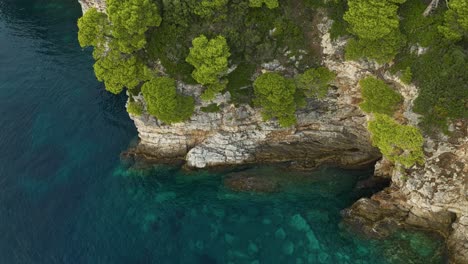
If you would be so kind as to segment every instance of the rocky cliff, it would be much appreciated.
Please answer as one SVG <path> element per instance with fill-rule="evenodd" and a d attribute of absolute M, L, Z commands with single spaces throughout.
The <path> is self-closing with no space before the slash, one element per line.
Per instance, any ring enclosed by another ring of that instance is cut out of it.
<path fill-rule="evenodd" d="M 397 115 L 397 120 L 403 124 L 417 125 L 418 115 L 412 112 L 412 104 L 417 95 L 417 87 L 404 84 L 395 76 L 386 71 L 384 66 L 368 63 L 343 61 L 344 38 L 333 42 L 328 33 L 332 21 L 325 19 L 316 25 L 321 35 L 323 64 L 338 74 L 333 87 L 325 100 L 309 100 L 306 107 L 297 112 L 297 126 L 282 129 L 276 122 L 263 122 L 259 110 L 247 105 L 236 106 L 229 103 L 229 93 L 221 94 L 213 101 L 220 106 L 220 111 L 215 113 L 202 112 L 202 107 L 207 106 L 207 102 L 197 101 L 195 113 L 188 122 L 167 125 L 146 114 L 132 117 L 139 132 L 140 143 L 128 152 L 128 156 L 157 160 L 184 160 L 189 167 L 203 168 L 210 166 L 268 162 L 284 162 L 303 168 L 312 168 L 325 163 L 349 167 L 368 165 L 380 158 L 379 152 L 371 145 L 367 128 L 368 117 L 358 107 L 361 97 L 358 81 L 366 75 L 377 75 L 397 89 L 404 96 L 404 103 Z M 446 237 L 451 263 L 468 263 L 468 130 L 466 119 L 453 122 L 450 135 L 425 136 L 425 154 L 427 158 L 425 164 L 407 170 L 394 166 L 384 159 L 376 164 L 376 176 L 392 178 L 392 185 L 388 188 L 370 198 L 363 198 L 343 212 L 345 226 L 374 237 L 384 238 L 390 234 L 395 227 L 420 227 L 437 231 Z M 178 92 L 198 98 L 203 87 L 178 83 Z M 275 62 L 265 64 L 257 71 L 278 71 L 288 75 L 288 70 Z M 80 0 L 84 11 L 90 7 L 105 8 L 102 0 Z M 144 103 L 143 97 L 134 98 Z"/>
<path fill-rule="evenodd" d="M 339 75 L 336 89 L 330 92 L 329 97 L 322 101 L 309 101 L 306 108 L 298 112 L 298 122 L 296 126 L 288 128 L 282 128 L 275 122 L 263 122 L 259 110 L 247 105 L 236 106 L 229 104 L 229 93 L 217 97 L 215 101 L 221 108 L 220 112 L 214 113 L 205 113 L 200 108 L 208 104 L 198 100 L 195 113 L 189 121 L 182 123 L 170 125 L 166 125 L 146 114 L 139 116 L 132 116 L 139 131 L 140 143 L 134 150 L 134 154 L 144 154 L 147 158 L 158 159 L 177 158 L 186 160 L 188 166 L 199 168 L 211 166 L 266 162 L 291 162 L 302 167 L 313 167 L 325 163 L 337 164 L 348 167 L 367 165 L 379 158 L 379 152 L 371 146 L 366 128 L 366 118 L 357 106 L 350 103 L 354 94 L 341 78 L 346 78 Z M 179 91 L 184 94 L 193 95 L 198 98 L 202 87 L 179 83 Z M 269 70 L 274 70 L 282 67 L 274 63 L 263 65 Z"/>
<path fill-rule="evenodd" d="M 287 128 L 281 128 L 276 121 L 266 122 L 262 120 L 260 110 L 247 105 L 236 106 L 229 103 L 230 93 L 226 92 L 209 103 L 199 100 L 202 89 L 200 85 L 189 85 L 179 82 L 178 87 L 179 93 L 192 96 L 197 99 L 195 112 L 189 121 L 177 124 L 167 125 L 146 114 L 139 116 L 131 116 L 138 130 L 140 141 L 137 147 L 131 150 L 127 154 L 153 160 L 184 159 L 189 167 L 202 168 L 223 165 L 235 165 L 251 163 L 285 162 L 300 168 L 313 168 L 323 164 L 331 164 L 346 167 L 356 167 L 370 165 L 380 157 L 378 150 L 372 146 L 367 128 L 367 116 L 359 109 L 360 90 L 357 84 L 360 78 L 371 72 L 357 63 L 334 63 L 334 53 L 325 54 L 326 66 L 338 73 L 334 86 L 329 92 L 325 100 L 308 100 L 307 106 L 297 112 L 297 125 Z M 274 61 L 263 65 L 251 79 L 255 79 L 261 72 L 278 72 L 286 76 L 294 75 L 294 69 L 287 68 Z M 201 109 L 214 102 L 220 107 L 220 111 L 215 113 L 206 113 Z M 145 104 L 143 98 L 139 96 L 133 98 Z M 158 71 L 165 71 L 161 67 Z"/>
<path fill-rule="evenodd" d="M 446 237 L 450 258 L 450 263 L 468 263 L 468 129 L 466 120 L 456 120 L 450 126 L 450 135 L 441 134 L 429 136 L 425 136 L 424 150 L 426 158 L 424 165 L 418 165 L 406 170 L 383 159 L 376 164 L 375 172 L 376 176 L 391 178 L 392 182 L 391 186 L 369 198 L 363 198 L 355 203 L 351 208 L 344 210 L 344 223 L 356 231 L 378 238 L 384 238 L 392 232 L 395 227 L 422 228 L 439 232 Z M 346 83 L 356 89 L 358 80 L 365 74 L 372 74 L 377 75 L 396 88 L 404 98 L 403 105 L 397 114 L 399 122 L 417 127 L 419 116 L 412 111 L 413 102 L 417 95 L 417 86 L 404 84 L 398 77 L 391 74 L 383 67 L 376 65 L 344 61 L 342 57 L 345 40 L 331 42 L 327 30 L 330 26 L 330 21 L 325 20 L 319 26 L 323 34 L 322 43 L 325 58 L 324 65 L 340 74 L 347 76 Z"/>

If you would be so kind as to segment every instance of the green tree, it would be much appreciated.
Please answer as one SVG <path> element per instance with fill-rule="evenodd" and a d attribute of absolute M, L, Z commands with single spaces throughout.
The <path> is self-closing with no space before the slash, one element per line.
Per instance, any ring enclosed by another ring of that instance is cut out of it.
<path fill-rule="evenodd" d="M 78 29 L 79 27 L 78 37 L 79 43 L 81 47 L 92 46 L 96 47 L 102 44 L 104 40 L 104 36 L 108 33 L 109 27 L 107 18 L 106 14 L 99 12 L 94 8 L 90 8 L 78 21 Z"/>
<path fill-rule="evenodd" d="M 170 0 L 162 0 L 163 6 L 163 19 L 164 23 L 169 25 L 176 26 L 174 25 L 185 27 L 189 27 L 193 20 L 193 16 L 192 14 L 196 7 L 200 3 L 196 0 L 176 0 L 178 1 Z"/>
<path fill-rule="evenodd" d="M 122 54 L 119 52 L 114 50 L 110 50 L 105 57 L 103 57 L 97 60 L 94 66 L 95 75 L 99 81 L 103 81 L 107 90 L 115 94 L 121 93 L 125 86 L 126 87 L 131 90 L 143 81 L 147 80 L 146 67 L 138 58 L 132 55 Z"/>
<path fill-rule="evenodd" d="M 249 0 L 249 6 L 252 7 L 262 7 L 263 3 L 264 4 L 270 9 L 273 9 L 279 7 L 279 5 L 278 0 Z"/>
<path fill-rule="evenodd" d="M 346 51 L 346 58 L 354 60 L 360 58 L 365 57 L 370 59 L 374 59 L 380 63 L 391 61 L 393 59 L 404 42 L 404 39 L 399 30 L 399 20 L 397 14 L 399 4 L 403 3 L 407 0 L 348 0 L 349 10 L 344 14 L 344 18 L 349 24 L 348 30 L 358 38 L 349 42 Z"/>
<path fill-rule="evenodd" d="M 325 67 L 320 67 L 318 68 L 312 68 L 301 74 L 296 77 L 296 85 L 298 89 L 302 90 L 307 97 L 324 98 L 327 94 L 330 83 L 336 78 L 336 74 L 332 72 Z"/>
<path fill-rule="evenodd" d="M 373 120 L 368 123 L 368 128 L 372 136 L 372 142 L 374 146 L 378 147 L 384 156 L 391 161 L 399 163 L 408 168 L 412 166 L 416 163 L 423 164 L 424 160 L 423 146 L 424 140 L 422 134 L 417 128 L 412 126 L 400 125 L 389 116 L 381 114 L 375 114 Z"/>
<path fill-rule="evenodd" d="M 281 126 L 286 127 L 296 124 L 296 119 L 295 115 L 296 107 L 295 97 L 296 89 L 293 81 L 285 78 L 277 73 L 265 73 L 258 77 L 254 82 L 254 93 L 256 97 L 254 101 L 256 105 L 262 107 L 262 116 L 264 120 L 269 120 L 273 118 L 277 118 Z"/>
<path fill-rule="evenodd" d="M 359 38 L 355 39 L 350 39 L 346 47 L 346 51 L 345 56 L 346 60 L 357 60 L 363 58 L 367 58 L 372 59 L 379 63 L 385 63 L 391 61 L 397 55 L 399 50 L 404 46 L 405 42 L 405 36 L 400 33 L 397 31 L 390 34 L 384 38 L 375 40 L 371 40 Z"/>
<path fill-rule="evenodd" d="M 398 7 L 397 3 L 402 4 L 407 0 L 349 0 L 348 2 L 349 10 L 345 13 L 344 18 L 349 24 L 349 31 L 360 38 L 371 40 L 375 40 L 380 39 L 388 35 L 399 28 L 399 22 L 397 14 Z"/>
<path fill-rule="evenodd" d="M 360 108 L 364 111 L 370 113 L 375 113 L 386 114 L 392 116 L 402 99 L 401 95 L 392 89 L 383 81 L 374 77 L 367 77 L 367 78 L 360 80 L 361 91 L 364 101 L 360 104 Z"/>
<path fill-rule="evenodd" d="M 218 36 L 210 40 L 208 40 L 204 34 L 192 40 L 193 46 L 190 51 L 186 61 L 195 67 L 195 69 L 192 73 L 193 78 L 199 83 L 207 87 L 207 88 L 202 95 L 202 99 L 207 100 L 213 99 L 215 95 L 225 89 L 227 83 L 227 79 L 221 79 L 226 75 L 228 68 L 228 59 L 230 55 L 229 49 L 226 40 L 223 36 Z"/>
<path fill-rule="evenodd" d="M 148 112 L 160 120 L 168 124 L 182 122 L 190 118 L 194 110 L 194 99 L 189 96 L 182 96 L 177 93 L 175 80 L 167 77 L 158 77 L 146 82 L 142 87 L 142 92 L 147 105 Z"/>
<path fill-rule="evenodd" d="M 194 11 L 194 13 L 199 16 L 204 18 L 208 18 L 211 19 L 216 17 L 216 20 L 222 20 L 226 18 L 228 0 L 202 0 L 195 6 Z"/>
<path fill-rule="evenodd" d="M 143 48 L 146 43 L 145 32 L 151 27 L 159 26 L 162 20 L 159 14 L 158 6 L 151 0 L 107 0 L 107 13 L 112 26 L 112 35 L 114 38 L 111 48 L 115 48 L 124 53 L 131 53 Z"/>
<path fill-rule="evenodd" d="M 449 9 L 445 13 L 444 17 L 445 21 L 443 26 L 439 26 L 439 31 L 448 39 L 455 41 L 461 40 L 464 36 L 468 36 L 468 2 L 465 0 L 452 0 L 449 2 Z"/>

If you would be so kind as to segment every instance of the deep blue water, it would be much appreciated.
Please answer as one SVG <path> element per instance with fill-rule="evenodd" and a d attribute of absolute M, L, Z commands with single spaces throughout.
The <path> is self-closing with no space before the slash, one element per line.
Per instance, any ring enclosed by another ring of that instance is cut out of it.
<path fill-rule="evenodd" d="M 108 94 L 93 76 L 91 50 L 81 50 L 76 39 L 76 20 L 82 14 L 77 0 L 0 0 L 0 264 L 61 263 L 343 263 L 442 263 L 440 241 L 426 234 L 414 232 L 399 232 L 391 239 L 381 241 L 360 239 L 338 228 L 340 210 L 350 205 L 361 194 L 353 189 L 356 181 L 369 175 L 371 171 L 349 171 L 327 168 L 311 173 L 290 173 L 274 167 L 256 169 L 259 176 L 281 179 L 282 192 L 273 194 L 240 194 L 229 191 L 223 185 L 224 174 L 202 171 L 188 173 L 172 167 L 159 166 L 147 171 L 135 171 L 127 169 L 119 162 L 119 153 L 135 140 L 137 133 L 124 108 L 126 97 Z"/>

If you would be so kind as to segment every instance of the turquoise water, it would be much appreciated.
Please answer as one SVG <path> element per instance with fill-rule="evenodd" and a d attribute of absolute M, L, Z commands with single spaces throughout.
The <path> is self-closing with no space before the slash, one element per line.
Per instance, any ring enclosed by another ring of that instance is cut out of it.
<path fill-rule="evenodd" d="M 76 22 L 81 10 L 76 0 L 0 0 L 0 264 L 71 263 L 362 263 L 443 263 L 443 249 L 441 241 L 432 236 L 416 232 L 398 232 L 391 239 L 379 240 L 361 239 L 340 229 L 340 211 L 365 193 L 354 189 L 355 182 L 370 175 L 370 171 L 349 171 L 327 168 L 311 173 L 291 173 L 275 167 L 257 168 L 256 174 L 279 182 L 280 192 L 269 194 L 236 193 L 228 190 L 223 183 L 226 172 L 185 172 L 177 168 L 162 166 L 143 171 L 128 170 L 119 160 L 119 153 L 135 140 L 137 134 L 124 109 L 125 97 L 107 94 L 93 76 L 90 50 L 80 50 L 76 38 Z"/>

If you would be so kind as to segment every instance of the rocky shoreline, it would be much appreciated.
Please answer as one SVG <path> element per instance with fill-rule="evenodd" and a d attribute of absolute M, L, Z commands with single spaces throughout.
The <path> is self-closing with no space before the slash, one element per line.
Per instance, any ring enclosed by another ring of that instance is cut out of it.
<path fill-rule="evenodd" d="M 404 102 L 398 114 L 398 122 L 417 126 L 418 115 L 412 112 L 412 102 L 417 96 L 417 87 L 404 84 L 383 66 L 369 63 L 344 61 L 342 52 L 347 40 L 332 41 L 328 32 L 332 22 L 325 17 L 316 26 L 319 32 L 324 66 L 338 74 L 333 87 L 325 100 L 309 100 L 306 107 L 297 112 L 297 125 L 291 128 L 282 128 L 275 122 L 263 122 L 259 110 L 247 105 L 236 106 L 229 103 L 229 92 L 218 96 L 214 101 L 220 108 L 220 112 L 208 113 L 201 111 L 208 103 L 197 100 L 195 113 L 189 121 L 168 126 L 148 115 L 131 116 L 138 130 L 140 142 L 122 155 L 132 160 L 148 160 L 154 162 L 175 162 L 191 168 L 206 168 L 220 166 L 265 163 L 286 163 L 296 168 L 311 169 L 327 164 L 344 167 L 363 167 L 375 163 L 381 156 L 378 150 L 371 145 L 367 124 L 369 117 L 360 110 L 361 95 L 358 83 L 361 78 L 370 75 L 376 75 L 397 88 L 404 98 Z M 374 237 L 385 238 L 397 227 L 421 228 L 438 232 L 446 238 L 451 263 L 468 263 L 468 129 L 466 120 L 459 120 L 450 125 L 450 135 L 425 136 L 425 154 L 427 159 L 424 165 L 405 170 L 394 166 L 384 159 L 376 164 L 375 176 L 391 179 L 391 186 L 369 198 L 362 198 L 343 212 L 343 224 L 355 231 Z M 179 93 L 199 97 L 202 87 L 178 82 Z M 275 71 L 287 74 L 287 70 L 276 61 L 264 65 L 259 71 Z M 80 0 L 84 11 L 90 7 L 105 8 L 101 0 Z M 249 176 L 245 178 L 238 178 L 234 185 L 251 187 L 257 180 Z M 267 185 L 266 191 L 275 190 L 275 185 Z M 133 97 L 144 104 L 143 97 Z"/>

